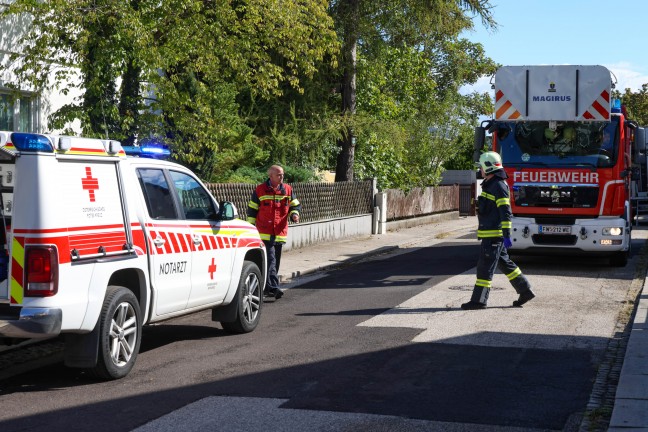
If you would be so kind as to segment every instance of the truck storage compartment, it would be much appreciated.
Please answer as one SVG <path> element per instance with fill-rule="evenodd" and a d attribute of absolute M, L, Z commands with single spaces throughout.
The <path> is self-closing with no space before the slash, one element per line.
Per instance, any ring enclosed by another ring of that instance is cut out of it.
<path fill-rule="evenodd" d="M 9 270 L 11 220 L 13 207 L 13 190 L 15 175 L 15 165 L 12 160 L 13 158 L 4 151 L 0 151 L 0 249 L 0 303 L 9 301 L 9 293 L 8 268 Z"/>

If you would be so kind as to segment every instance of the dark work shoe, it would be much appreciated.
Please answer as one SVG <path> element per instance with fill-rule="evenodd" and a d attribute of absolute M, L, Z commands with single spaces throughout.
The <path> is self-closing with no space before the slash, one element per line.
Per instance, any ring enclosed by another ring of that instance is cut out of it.
<path fill-rule="evenodd" d="M 267 289 L 266 288 L 263 292 L 264 297 L 274 297 L 275 295 L 275 290 Z"/>
<path fill-rule="evenodd" d="M 478 302 L 470 301 L 471 302 L 463 303 L 461 306 L 462 309 L 467 310 L 473 310 L 482 309 L 486 308 L 486 304 Z"/>
<path fill-rule="evenodd" d="M 521 307 L 526 303 L 535 297 L 535 294 L 530 290 L 527 291 L 520 294 L 518 300 L 514 301 L 513 304 L 514 307 Z"/>
<path fill-rule="evenodd" d="M 284 291 L 278 288 L 274 290 L 274 295 L 275 299 L 279 299 L 284 295 Z"/>

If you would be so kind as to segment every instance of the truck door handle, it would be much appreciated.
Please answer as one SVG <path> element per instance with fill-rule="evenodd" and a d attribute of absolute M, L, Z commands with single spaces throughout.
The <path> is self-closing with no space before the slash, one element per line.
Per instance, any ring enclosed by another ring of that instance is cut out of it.
<path fill-rule="evenodd" d="M 198 245 L 202 243 L 202 238 L 199 236 L 193 236 L 193 241 L 195 245 Z"/>
<path fill-rule="evenodd" d="M 165 244 L 165 240 L 162 237 L 158 236 L 153 240 L 153 242 L 157 247 L 161 247 Z"/>

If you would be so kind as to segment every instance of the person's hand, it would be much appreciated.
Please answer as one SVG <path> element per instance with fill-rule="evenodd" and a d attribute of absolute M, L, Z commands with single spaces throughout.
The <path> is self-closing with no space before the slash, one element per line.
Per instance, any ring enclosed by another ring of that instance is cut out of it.
<path fill-rule="evenodd" d="M 509 237 L 505 237 L 504 240 L 504 245 L 506 249 L 508 249 L 512 247 L 512 242 L 510 238 Z"/>

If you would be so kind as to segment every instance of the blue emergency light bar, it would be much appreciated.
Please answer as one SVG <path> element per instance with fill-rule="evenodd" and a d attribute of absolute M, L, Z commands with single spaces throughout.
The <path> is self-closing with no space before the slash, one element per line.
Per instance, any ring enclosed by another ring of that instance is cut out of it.
<path fill-rule="evenodd" d="M 171 152 L 167 145 L 156 143 L 147 143 L 137 146 L 123 146 L 124 150 L 128 156 L 135 156 L 148 158 L 163 159 L 168 158 L 171 154 Z"/>
<path fill-rule="evenodd" d="M 612 105 L 611 109 L 612 113 L 622 113 L 621 102 L 621 100 L 619 99 L 613 99 L 612 101 Z"/>
<path fill-rule="evenodd" d="M 38 152 L 44 152 L 53 153 L 54 151 L 52 144 L 48 138 L 44 136 L 36 134 L 14 132 L 11 135 L 11 141 L 19 151 Z"/>

